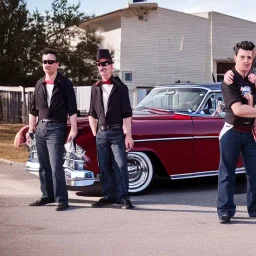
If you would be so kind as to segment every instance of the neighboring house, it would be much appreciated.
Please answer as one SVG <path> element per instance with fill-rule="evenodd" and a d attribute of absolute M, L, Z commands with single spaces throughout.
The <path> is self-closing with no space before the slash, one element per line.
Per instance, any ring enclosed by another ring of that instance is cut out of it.
<path fill-rule="evenodd" d="M 157 3 L 150 3 L 144 2 L 129 4 L 128 8 L 122 9 L 96 17 L 82 23 L 80 27 L 86 29 L 90 28 L 96 30 L 103 38 L 103 43 L 102 47 L 107 48 L 114 52 L 115 66 L 115 71 L 128 86 L 130 90 L 130 95 L 133 106 L 135 106 L 138 100 L 138 92 L 137 88 L 149 88 L 156 85 L 180 82 L 204 83 L 206 82 L 219 81 L 223 78 L 223 74 L 233 66 L 233 48 L 236 43 L 243 40 L 248 40 L 256 42 L 256 23 L 214 12 L 191 14 L 184 13 L 159 7 Z"/>

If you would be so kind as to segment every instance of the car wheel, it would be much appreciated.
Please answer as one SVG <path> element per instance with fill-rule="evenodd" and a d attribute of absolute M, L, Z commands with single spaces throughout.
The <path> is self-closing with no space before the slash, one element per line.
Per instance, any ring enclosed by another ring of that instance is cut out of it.
<path fill-rule="evenodd" d="M 132 194 L 139 193 L 143 191 L 149 187 L 153 179 L 153 167 L 151 161 L 148 156 L 144 153 L 140 152 L 131 152 L 129 153 L 128 154 L 128 166 L 129 186 L 129 193 Z"/>

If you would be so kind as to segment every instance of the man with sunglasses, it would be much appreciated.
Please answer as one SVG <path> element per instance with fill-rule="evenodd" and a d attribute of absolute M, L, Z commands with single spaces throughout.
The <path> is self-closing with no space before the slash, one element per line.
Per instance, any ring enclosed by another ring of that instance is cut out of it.
<path fill-rule="evenodd" d="M 96 143 L 98 158 L 100 173 L 100 178 L 103 190 L 103 197 L 97 202 L 91 205 L 94 207 L 102 207 L 109 204 L 120 203 L 122 209 L 130 209 L 134 208 L 130 200 L 128 193 L 128 186 L 129 182 L 128 177 L 127 156 L 127 152 L 131 150 L 133 146 L 133 141 L 131 131 L 132 111 L 127 87 L 119 78 L 112 75 L 113 71 L 113 62 L 108 49 L 99 49 L 97 53 L 97 64 L 101 79 L 92 86 L 90 107 L 89 116 L 89 122 L 93 135 L 96 136 Z M 123 124 L 125 128 L 125 133 L 124 135 Z"/>
<path fill-rule="evenodd" d="M 40 199 L 30 204 L 30 206 L 43 206 L 50 203 L 57 202 L 58 204 L 56 210 L 61 211 L 68 208 L 68 194 L 66 186 L 65 175 L 63 167 L 63 163 L 64 145 L 66 141 L 67 129 L 67 119 L 69 115 L 71 127 L 67 140 L 71 141 L 77 136 L 77 110 L 76 99 L 72 83 L 71 81 L 58 72 L 59 64 L 57 60 L 57 53 L 51 49 L 44 49 L 42 60 L 45 76 L 38 81 L 35 87 L 34 96 L 29 116 L 29 130 L 27 136 L 28 141 L 32 139 L 35 131 L 35 136 L 38 160 L 40 166 L 39 173 L 42 195 Z"/>

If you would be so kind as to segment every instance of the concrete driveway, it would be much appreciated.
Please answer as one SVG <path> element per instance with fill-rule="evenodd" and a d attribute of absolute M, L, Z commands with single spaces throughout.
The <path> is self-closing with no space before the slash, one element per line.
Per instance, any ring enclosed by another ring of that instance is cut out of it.
<path fill-rule="evenodd" d="M 0 256 L 38 256 L 45 255 L 49 256 L 82 255 L 107 255 L 111 256 L 120 255 L 233 255 L 254 255 L 256 250 L 255 237 L 256 219 L 248 218 L 246 207 L 246 196 L 243 192 L 242 184 L 238 183 L 238 189 L 235 198 L 237 205 L 237 213 L 231 224 L 219 225 L 216 213 L 217 179 L 213 178 L 181 181 L 158 180 L 157 184 L 144 195 L 131 197 L 136 206 L 135 210 L 122 210 L 116 205 L 110 208 L 96 209 L 90 208 L 90 204 L 99 199 L 99 188 L 90 188 L 79 196 L 73 191 L 69 192 L 71 208 L 64 212 L 55 212 L 56 204 L 40 207 L 29 207 L 28 204 L 40 197 L 38 177 L 24 171 L 24 165 L 20 164 L 11 165 L 0 163 Z"/>

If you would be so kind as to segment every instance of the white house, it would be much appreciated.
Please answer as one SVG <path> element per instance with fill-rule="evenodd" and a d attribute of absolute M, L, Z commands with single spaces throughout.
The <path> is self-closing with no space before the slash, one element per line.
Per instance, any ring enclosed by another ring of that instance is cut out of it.
<path fill-rule="evenodd" d="M 138 102 L 137 88 L 180 82 L 190 82 L 199 83 L 212 82 L 213 80 L 220 81 L 223 77 L 224 73 L 233 66 L 233 48 L 237 42 L 244 40 L 252 41 L 256 43 L 256 23 L 219 13 L 213 12 L 190 14 L 171 10 L 159 7 L 157 3 L 132 3 L 126 8 L 102 15 L 86 21 L 79 26 L 82 28 L 88 28 L 96 30 L 103 38 L 103 48 L 107 48 L 114 52 L 115 70 L 122 80 L 128 85 L 133 106 Z"/>

